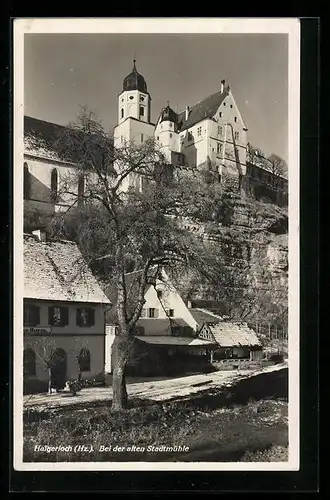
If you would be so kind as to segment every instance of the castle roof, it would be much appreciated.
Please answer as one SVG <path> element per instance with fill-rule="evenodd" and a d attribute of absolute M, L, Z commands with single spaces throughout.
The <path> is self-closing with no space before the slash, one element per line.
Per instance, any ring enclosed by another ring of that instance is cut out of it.
<path fill-rule="evenodd" d="M 206 118 L 213 118 L 218 108 L 229 94 L 229 86 L 223 92 L 219 91 L 207 97 L 190 108 L 188 117 L 189 118 L 185 119 L 185 111 L 178 114 L 178 122 L 180 126 L 181 132 L 191 127 Z"/>
<path fill-rule="evenodd" d="M 123 82 L 123 91 L 125 91 L 138 90 L 142 92 L 147 93 L 147 85 L 144 77 L 137 71 L 135 63 L 136 62 L 134 59 L 133 64 L 133 69 L 131 73 L 125 77 L 124 81 Z"/>
<path fill-rule="evenodd" d="M 177 123 L 178 119 L 178 116 L 172 108 L 168 105 L 164 108 L 162 110 L 160 116 L 160 122 L 166 121 L 170 121 L 176 123 Z"/>

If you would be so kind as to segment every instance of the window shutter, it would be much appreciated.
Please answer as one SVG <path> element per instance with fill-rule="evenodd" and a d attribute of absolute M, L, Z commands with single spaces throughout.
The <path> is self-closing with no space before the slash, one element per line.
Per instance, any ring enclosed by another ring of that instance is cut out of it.
<path fill-rule="evenodd" d="M 79 326 L 81 326 L 81 310 L 79 307 L 76 311 L 76 324 Z"/>
<path fill-rule="evenodd" d="M 61 308 L 61 322 L 62 326 L 65 326 L 69 324 L 69 309 L 65 307 L 63 308 Z"/>
<path fill-rule="evenodd" d="M 89 326 L 93 326 L 95 323 L 95 310 L 93 309 L 89 309 L 88 318 L 89 319 L 88 324 Z"/>
<path fill-rule="evenodd" d="M 159 310 L 160 309 L 156 308 L 154 310 L 154 318 L 158 318 L 159 316 Z"/>
<path fill-rule="evenodd" d="M 37 306 L 33 306 L 33 313 L 34 323 L 37 324 L 35 325 L 40 324 L 40 308 Z"/>
<path fill-rule="evenodd" d="M 49 325 L 53 325 L 53 307 L 48 307 L 48 323 Z"/>

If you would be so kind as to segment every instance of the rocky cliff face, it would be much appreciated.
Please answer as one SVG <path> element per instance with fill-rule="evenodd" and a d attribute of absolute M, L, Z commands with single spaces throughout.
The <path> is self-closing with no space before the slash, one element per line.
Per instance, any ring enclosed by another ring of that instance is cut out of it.
<path fill-rule="evenodd" d="M 217 257 L 219 267 L 211 275 L 204 276 L 197 272 L 182 270 L 178 273 L 173 273 L 173 278 L 184 297 L 188 299 L 219 300 L 220 312 L 234 318 L 252 321 L 267 321 L 283 323 L 287 321 L 288 254 L 288 217 L 286 209 L 280 208 L 274 205 L 251 201 L 238 200 L 230 208 L 224 216 L 222 222 L 210 222 L 202 224 L 186 221 L 185 225 L 191 230 L 200 234 L 203 238 L 211 253 Z"/>

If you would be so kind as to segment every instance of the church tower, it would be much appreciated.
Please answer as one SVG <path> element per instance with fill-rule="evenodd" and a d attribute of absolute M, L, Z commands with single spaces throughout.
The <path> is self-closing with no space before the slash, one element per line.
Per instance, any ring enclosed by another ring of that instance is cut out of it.
<path fill-rule="evenodd" d="M 132 72 L 126 76 L 123 82 L 123 89 L 118 98 L 118 123 L 114 130 L 114 139 L 116 147 L 120 147 L 132 141 L 137 145 L 142 144 L 148 137 L 154 137 L 154 124 L 150 121 L 151 113 L 151 97 L 148 91 L 145 79 L 137 70 L 136 65 L 136 61 L 134 58 Z"/>

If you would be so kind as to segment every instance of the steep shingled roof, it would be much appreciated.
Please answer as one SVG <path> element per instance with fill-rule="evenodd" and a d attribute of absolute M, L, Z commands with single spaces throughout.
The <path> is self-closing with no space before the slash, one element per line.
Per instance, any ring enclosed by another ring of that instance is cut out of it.
<path fill-rule="evenodd" d="M 69 128 L 64 126 L 27 116 L 24 116 L 24 148 L 26 153 L 28 154 L 45 157 L 57 161 L 63 161 L 63 159 L 55 147 L 59 139 Z M 71 161 L 69 157 L 67 161 Z"/>
<path fill-rule="evenodd" d="M 256 334 L 246 323 L 240 323 L 220 322 L 216 324 L 207 324 L 208 328 L 213 335 L 218 344 L 222 347 L 254 346 L 261 346 L 261 343 Z"/>
<path fill-rule="evenodd" d="M 86 262 L 83 258 L 76 244 L 72 242 L 57 241 L 51 242 L 42 242 L 32 235 L 24 235 L 24 298 L 58 301 L 66 301 L 110 304 L 109 300 L 104 293 L 98 282 Z"/>
<path fill-rule="evenodd" d="M 188 118 L 186 121 L 184 118 L 184 112 L 180 113 L 178 117 L 178 123 L 182 122 L 181 131 L 183 131 L 191 127 L 202 120 L 206 118 L 212 118 L 215 114 L 218 108 L 224 100 L 229 94 L 229 88 L 227 87 L 224 92 L 219 91 L 207 97 L 201 101 L 197 103 L 190 109 Z"/>

